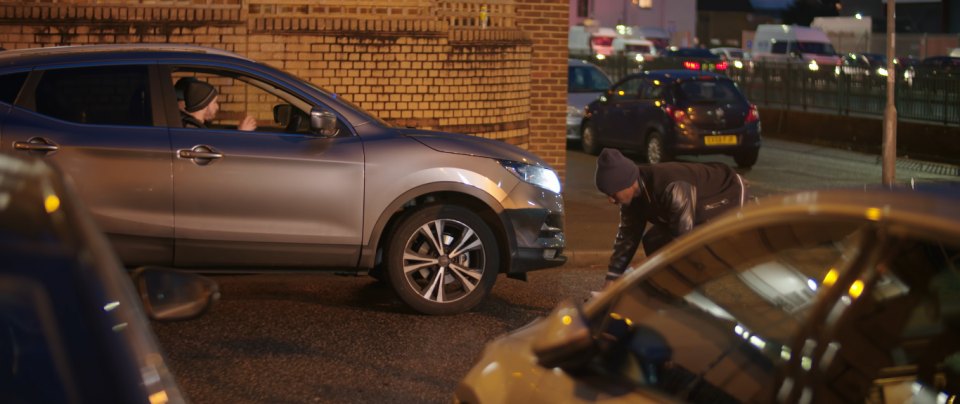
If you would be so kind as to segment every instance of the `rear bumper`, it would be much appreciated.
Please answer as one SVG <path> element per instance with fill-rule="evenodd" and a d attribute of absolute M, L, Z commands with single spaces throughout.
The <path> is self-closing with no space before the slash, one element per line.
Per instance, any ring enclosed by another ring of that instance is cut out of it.
<path fill-rule="evenodd" d="M 755 149 L 759 148 L 762 142 L 759 124 L 753 124 L 731 131 L 699 131 L 693 130 L 679 131 L 675 136 L 675 140 L 673 144 L 672 152 L 679 155 L 734 154 L 747 150 Z M 737 143 L 734 145 L 709 145 L 705 144 L 705 137 L 714 135 L 733 135 L 737 137 Z"/>

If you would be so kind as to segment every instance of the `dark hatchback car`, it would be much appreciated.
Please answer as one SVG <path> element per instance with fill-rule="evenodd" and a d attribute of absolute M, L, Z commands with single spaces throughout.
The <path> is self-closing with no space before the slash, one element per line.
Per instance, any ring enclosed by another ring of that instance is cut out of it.
<path fill-rule="evenodd" d="M 205 311 L 217 296 L 216 283 L 196 275 L 154 268 L 137 270 L 135 278 L 140 294 L 106 241 L 59 172 L 41 161 L 0 154 L 0 403 L 181 403 L 185 400 L 170 372 L 145 314 L 157 319 L 173 319 L 195 316 Z"/>
<path fill-rule="evenodd" d="M 582 307 L 571 302 L 559 305 L 552 314 L 487 345 L 483 355 L 456 390 L 456 397 L 463 403 L 516 402 L 545 403 L 549 402 L 828 403 L 954 403 L 960 395 L 960 209 L 960 187 L 943 183 L 926 190 L 816 191 L 769 197 L 738 212 L 725 215 L 667 246 Z"/>
<path fill-rule="evenodd" d="M 650 164 L 668 161 L 679 155 L 727 154 L 732 156 L 739 167 L 751 168 L 757 161 L 761 144 L 761 125 L 757 107 L 749 102 L 733 81 L 725 76 L 713 73 L 671 70 L 667 71 L 652 71 L 628 76 L 611 87 L 605 94 L 588 106 L 582 126 L 582 143 L 584 151 L 595 155 L 604 147 L 639 150 Z"/>
<path fill-rule="evenodd" d="M 324 270 L 375 274 L 388 281 L 404 302 L 422 313 L 445 314 L 465 311 L 480 303 L 501 273 L 522 278 L 526 271 L 564 264 L 563 205 L 557 173 L 534 154 L 503 142 L 470 136 L 393 127 L 338 96 L 276 69 L 232 53 L 197 46 L 136 44 L 31 49 L 0 52 L 0 151 L 37 156 L 61 168 L 77 182 L 78 193 L 127 266 L 154 265 L 236 272 L 261 272 L 279 269 Z M 183 127 L 174 84 L 185 78 L 203 81 L 217 89 L 221 110 L 205 128 Z M 236 124 L 246 115 L 257 120 L 255 131 L 239 131 Z"/>

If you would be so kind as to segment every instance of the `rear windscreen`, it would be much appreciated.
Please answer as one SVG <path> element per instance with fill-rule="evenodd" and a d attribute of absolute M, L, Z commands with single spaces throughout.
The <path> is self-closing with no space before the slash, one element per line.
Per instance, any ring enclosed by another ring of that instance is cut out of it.
<path fill-rule="evenodd" d="M 733 82 L 726 80 L 711 81 L 692 80 L 684 82 L 679 85 L 679 97 L 683 100 L 695 103 L 703 102 L 718 103 L 737 103 L 744 102 L 744 98 L 736 87 Z"/>

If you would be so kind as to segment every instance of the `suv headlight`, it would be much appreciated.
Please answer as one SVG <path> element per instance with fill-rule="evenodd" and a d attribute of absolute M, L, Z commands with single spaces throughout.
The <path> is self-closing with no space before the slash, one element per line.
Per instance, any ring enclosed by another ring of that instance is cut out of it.
<path fill-rule="evenodd" d="M 554 170 L 540 166 L 512 161 L 500 161 L 502 166 L 523 181 L 550 191 L 559 194 L 561 190 L 559 178 Z"/>

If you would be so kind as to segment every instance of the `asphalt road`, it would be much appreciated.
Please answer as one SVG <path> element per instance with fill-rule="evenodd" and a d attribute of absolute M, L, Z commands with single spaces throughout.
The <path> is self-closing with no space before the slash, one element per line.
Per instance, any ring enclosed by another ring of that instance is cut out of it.
<path fill-rule="evenodd" d="M 366 402 L 433 403 L 449 402 L 454 388 L 480 354 L 485 342 L 548 313 L 561 299 L 584 299 L 602 283 L 604 267 L 596 265 L 554 269 L 531 273 L 528 283 L 500 277 L 490 297 L 473 312 L 455 316 L 435 317 L 417 315 L 405 307 L 388 288 L 367 277 L 341 277 L 330 275 L 254 275 L 214 277 L 221 285 L 222 301 L 201 319 L 175 323 L 155 323 L 155 329 L 170 360 L 172 369 L 188 397 L 195 403 L 357 403 Z M 880 164 L 874 156 L 767 139 L 756 167 L 743 173 L 756 196 L 805 189 L 860 186 L 880 181 Z M 570 151 L 565 195 L 569 219 L 616 215 L 615 207 L 604 202 L 604 197 L 592 189 L 593 156 Z M 906 161 L 898 171 L 898 181 L 933 180 L 958 177 L 930 174 L 922 164 Z M 718 160 L 732 164 L 732 159 L 722 156 L 686 159 L 696 161 Z M 611 240 L 614 229 L 596 229 L 594 238 L 607 231 Z"/>

